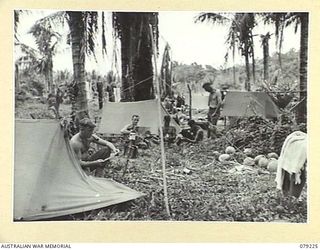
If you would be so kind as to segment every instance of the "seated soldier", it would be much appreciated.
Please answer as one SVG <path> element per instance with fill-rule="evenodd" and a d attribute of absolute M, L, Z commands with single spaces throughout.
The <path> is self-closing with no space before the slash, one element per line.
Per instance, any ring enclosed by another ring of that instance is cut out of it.
<path fill-rule="evenodd" d="M 207 130 L 207 137 L 213 139 L 217 138 L 218 134 L 216 126 L 209 122 L 208 121 Z"/>
<path fill-rule="evenodd" d="M 185 142 L 196 143 L 203 140 L 204 136 L 204 132 L 199 125 L 198 126 L 194 120 L 190 120 L 188 123 L 188 124 L 190 127 L 190 129 L 186 129 L 181 131 L 181 133 L 177 136 L 176 140 L 176 144 L 180 146 L 181 142 Z"/>
<path fill-rule="evenodd" d="M 168 113 L 171 113 L 169 114 L 173 113 L 173 111 L 174 107 L 172 102 L 171 102 L 170 98 L 166 97 L 164 100 L 164 106 Z"/>
<path fill-rule="evenodd" d="M 104 170 L 106 163 L 106 159 L 110 157 L 112 152 L 115 155 L 119 153 L 119 150 L 110 142 L 102 139 L 93 133 L 95 125 L 89 118 L 84 118 L 79 121 L 79 125 L 80 131 L 72 137 L 70 141 L 70 145 L 79 161 L 80 162 L 80 166 L 86 170 L 90 169 L 91 171 L 96 168 L 96 177 L 104 177 Z M 94 153 L 90 155 L 90 144 L 93 143 L 104 146 L 106 146 Z"/>
<path fill-rule="evenodd" d="M 132 115 L 132 121 L 131 123 L 126 125 L 122 128 L 120 132 L 125 136 L 125 151 L 126 153 L 130 141 L 132 145 L 130 146 L 137 146 L 140 148 L 147 148 L 147 144 L 145 143 L 143 138 L 139 135 L 139 128 L 138 124 L 140 119 L 139 115 Z"/>
<path fill-rule="evenodd" d="M 170 126 L 170 123 L 171 119 L 170 115 L 165 115 L 164 117 L 164 121 L 163 134 L 164 142 L 167 142 L 169 144 L 174 142 L 176 138 L 176 128 L 172 126 Z"/>
<path fill-rule="evenodd" d="M 129 135 L 131 133 L 138 133 L 138 124 L 140 119 L 139 115 L 132 115 L 132 121 L 131 123 L 126 125 L 125 127 L 121 129 L 121 133 L 125 135 Z"/>

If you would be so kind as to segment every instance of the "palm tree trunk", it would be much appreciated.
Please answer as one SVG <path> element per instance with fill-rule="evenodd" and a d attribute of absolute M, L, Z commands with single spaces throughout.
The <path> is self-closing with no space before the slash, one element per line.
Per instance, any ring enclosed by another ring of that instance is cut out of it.
<path fill-rule="evenodd" d="M 121 30 L 121 37 L 120 35 L 121 44 L 122 80 L 122 101 L 136 101 L 152 99 L 154 97 L 153 78 L 152 53 L 152 49 L 149 31 L 149 26 L 150 22 L 154 22 L 153 18 L 157 19 L 157 16 L 153 16 L 153 13 L 133 13 L 117 12 L 116 17 L 119 23 L 118 24 Z"/>
<path fill-rule="evenodd" d="M 255 62 L 254 51 L 252 47 L 252 67 L 253 81 L 254 86 L 255 84 L 256 79 L 255 66 Z M 249 90 L 250 92 L 250 87 Z"/>
<path fill-rule="evenodd" d="M 234 64 L 233 66 L 233 81 L 235 87 L 236 85 L 236 68 Z"/>
<path fill-rule="evenodd" d="M 134 82 L 135 86 L 134 91 L 134 100 L 137 101 L 152 99 L 154 98 L 153 94 L 154 90 L 153 85 L 153 70 L 152 57 L 153 53 L 152 52 L 151 39 L 149 29 L 149 22 L 151 13 L 140 13 L 136 18 L 137 22 L 136 27 L 136 33 L 141 30 L 141 32 L 137 33 L 141 36 L 137 37 L 137 43 L 140 44 L 140 50 L 134 55 L 134 59 L 133 64 L 134 64 L 133 73 Z"/>
<path fill-rule="evenodd" d="M 235 59 L 235 52 L 236 48 L 235 43 L 235 33 L 232 33 L 232 51 L 233 67 L 233 82 L 235 87 L 236 85 L 236 74 Z"/>
<path fill-rule="evenodd" d="M 262 38 L 263 52 L 263 58 L 264 76 L 264 80 L 268 82 L 269 80 L 269 43 L 270 35 L 268 33 Z"/>
<path fill-rule="evenodd" d="M 130 74 L 129 65 L 129 60 L 128 58 L 130 53 L 129 52 L 129 40 L 124 38 L 124 34 L 121 38 L 121 62 L 122 78 L 121 76 L 122 83 L 121 100 L 124 101 L 129 101 L 132 99 L 130 93 L 130 89 L 129 78 Z"/>
<path fill-rule="evenodd" d="M 18 93 L 20 91 L 20 87 L 19 76 L 19 66 L 16 62 L 15 67 L 15 89 Z"/>
<path fill-rule="evenodd" d="M 48 59 L 48 66 L 47 64 L 48 70 L 48 87 L 49 93 L 54 93 L 55 91 L 54 92 L 53 77 L 53 67 L 52 54 Z"/>
<path fill-rule="evenodd" d="M 169 47 L 167 44 L 164 50 L 162 61 L 160 77 L 160 85 L 161 99 L 163 100 L 166 96 L 170 96 L 171 98 L 171 84 L 172 84 L 171 80 L 172 68 L 171 61 L 169 53 Z"/>
<path fill-rule="evenodd" d="M 168 89 L 169 97 L 172 98 L 173 96 L 172 86 L 173 80 L 173 65 L 171 61 L 170 60 L 169 75 L 169 84 Z"/>
<path fill-rule="evenodd" d="M 249 47 L 251 52 L 252 60 L 252 69 L 253 81 L 254 86 L 255 84 L 256 79 L 255 64 L 255 57 L 254 50 L 253 39 L 251 31 L 249 34 L 250 37 L 248 42 L 250 43 Z"/>
<path fill-rule="evenodd" d="M 297 122 L 299 123 L 306 122 L 307 112 L 307 76 L 308 54 L 308 30 L 309 18 L 308 13 L 301 13 L 300 16 L 301 25 L 300 42 L 300 86 L 299 84 L 300 92 L 300 99 L 301 105 L 299 105 L 298 112 Z"/>
<path fill-rule="evenodd" d="M 46 69 L 46 72 L 45 70 L 44 74 L 46 85 L 46 90 L 47 94 L 51 93 L 50 85 L 49 74 L 48 69 Z"/>
<path fill-rule="evenodd" d="M 133 90 L 134 86 L 133 75 L 133 54 L 134 48 L 133 46 L 136 39 L 136 34 L 133 29 L 135 27 L 131 26 L 136 22 L 132 19 L 131 13 L 123 13 L 121 12 L 117 14 L 120 21 L 121 33 L 120 42 L 121 40 L 121 54 L 122 76 L 122 95 L 121 97 L 122 101 L 134 101 Z"/>
<path fill-rule="evenodd" d="M 85 32 L 84 22 L 82 12 L 78 12 L 68 11 L 67 13 L 69 17 L 69 25 L 71 36 L 72 57 L 73 61 L 73 75 L 74 81 L 78 88 L 78 92 L 76 96 L 76 100 L 75 105 L 76 111 L 78 111 L 78 116 L 80 119 L 88 115 L 88 106 L 86 94 L 85 81 L 85 46 L 83 36 Z"/>
<path fill-rule="evenodd" d="M 245 45 L 245 55 L 244 53 L 245 58 L 246 74 L 245 90 L 250 91 L 251 87 L 250 84 L 250 68 L 249 55 L 247 47 L 247 45 Z"/>

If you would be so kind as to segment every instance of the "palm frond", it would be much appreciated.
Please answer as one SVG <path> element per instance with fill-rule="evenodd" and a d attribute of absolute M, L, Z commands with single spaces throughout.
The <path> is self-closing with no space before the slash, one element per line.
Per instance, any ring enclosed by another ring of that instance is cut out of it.
<path fill-rule="evenodd" d="M 296 33 L 300 24 L 300 13 L 296 13 L 292 12 L 294 13 L 287 13 L 286 19 L 285 22 L 285 27 L 291 26 L 292 24 L 296 25 L 294 27 L 294 32 Z"/>
<path fill-rule="evenodd" d="M 113 34 L 115 38 L 121 38 L 121 25 L 122 15 L 121 13 L 123 12 L 113 12 L 112 15 L 112 24 L 114 33 Z"/>
<path fill-rule="evenodd" d="M 31 47 L 23 43 L 16 43 L 15 46 L 19 46 L 21 50 L 21 52 L 31 57 L 36 59 L 38 56 L 38 51 Z"/>
<path fill-rule="evenodd" d="M 18 32 L 18 26 L 20 22 L 21 16 L 23 14 L 28 14 L 31 12 L 28 10 L 14 10 L 14 33 L 15 31 L 14 37 L 15 41 L 18 41 L 19 43 Z"/>
<path fill-rule="evenodd" d="M 47 27 L 49 26 L 54 27 L 64 27 L 67 16 L 65 11 L 59 11 L 53 13 L 38 20 L 37 23 L 42 24 L 42 26 Z"/>
<path fill-rule="evenodd" d="M 195 17 L 194 21 L 195 23 L 200 22 L 202 23 L 205 22 L 219 25 L 223 25 L 228 24 L 231 20 L 231 19 L 223 15 L 223 13 L 200 13 L 199 15 Z"/>
<path fill-rule="evenodd" d="M 21 10 L 14 10 L 14 25 L 15 37 L 17 41 L 17 28 L 20 20 L 20 16 Z"/>
<path fill-rule="evenodd" d="M 90 56 L 90 54 L 95 56 L 95 46 L 96 42 L 95 42 L 98 29 L 98 12 L 92 11 L 94 12 L 84 12 L 85 17 L 85 21 L 86 33 L 87 40 L 85 44 L 87 44 L 87 48 L 86 51 Z"/>
<path fill-rule="evenodd" d="M 39 50 L 43 55 L 50 54 L 54 54 L 55 52 L 55 48 L 56 44 L 60 41 L 62 36 L 57 32 L 53 30 L 51 24 L 48 22 L 36 22 L 30 29 L 28 33 L 32 34 L 35 39 L 35 41 Z"/>
<path fill-rule="evenodd" d="M 271 13 L 268 13 L 264 14 L 264 18 L 265 24 L 272 24 L 272 22 L 275 26 L 275 28 L 276 46 L 278 51 L 280 66 L 281 68 L 281 54 L 283 39 L 284 33 L 284 29 L 289 26 L 293 24 L 295 25 L 294 29 L 296 33 L 300 24 L 300 14 L 302 13 L 294 12 L 275 12 Z"/>

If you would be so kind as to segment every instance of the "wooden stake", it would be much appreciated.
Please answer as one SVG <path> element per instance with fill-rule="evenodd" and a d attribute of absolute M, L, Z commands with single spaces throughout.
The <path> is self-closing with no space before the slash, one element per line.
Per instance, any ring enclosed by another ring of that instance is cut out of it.
<path fill-rule="evenodd" d="M 158 119 L 159 123 L 160 143 L 161 150 L 162 166 L 163 181 L 164 195 L 164 199 L 166 210 L 168 216 L 171 217 L 169 205 L 167 188 L 166 173 L 166 160 L 164 148 L 164 142 L 162 126 L 162 122 L 161 111 L 162 111 L 160 95 L 160 87 L 158 79 L 157 71 L 156 54 L 156 49 L 154 43 L 152 26 L 150 24 L 149 26 L 152 45 L 154 58 L 154 64 L 155 68 L 154 72 L 155 76 L 155 80 L 158 98 L 157 97 L 158 103 Z"/>

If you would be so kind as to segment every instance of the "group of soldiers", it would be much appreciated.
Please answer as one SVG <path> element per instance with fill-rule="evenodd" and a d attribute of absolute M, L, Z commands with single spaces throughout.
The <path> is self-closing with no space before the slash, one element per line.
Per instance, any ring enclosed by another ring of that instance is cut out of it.
<path fill-rule="evenodd" d="M 94 134 L 95 125 L 89 118 L 85 118 L 79 121 L 79 132 L 74 135 L 70 140 L 71 147 L 74 151 L 76 156 L 79 160 L 81 166 L 89 171 L 95 169 L 96 176 L 103 177 L 104 175 L 104 169 L 109 159 L 119 154 L 120 150 L 112 143 L 107 140 L 101 138 Z M 137 152 L 138 148 L 144 149 L 150 147 L 152 143 L 159 144 L 160 140 L 158 136 L 151 135 L 150 131 L 146 131 L 144 134 L 140 134 L 139 127 L 140 116 L 134 113 L 131 118 L 131 123 L 128 124 L 121 129 L 121 133 L 124 139 L 124 153 L 131 154 L 130 157 L 137 157 Z M 188 127 L 183 129 L 178 133 L 176 127 L 171 125 L 171 115 L 164 115 L 164 125 L 162 129 L 163 138 L 166 145 L 170 145 L 174 144 L 178 146 L 185 142 L 190 143 L 197 143 L 203 140 L 204 136 L 204 130 L 192 119 L 187 121 Z M 208 122 L 211 126 L 215 126 L 219 117 L 222 99 L 220 91 L 216 89 L 209 83 L 203 84 L 203 88 L 210 93 L 208 100 L 209 111 L 208 112 Z M 90 144 L 93 143 L 100 145 L 100 149 L 95 152 L 90 152 Z"/>

